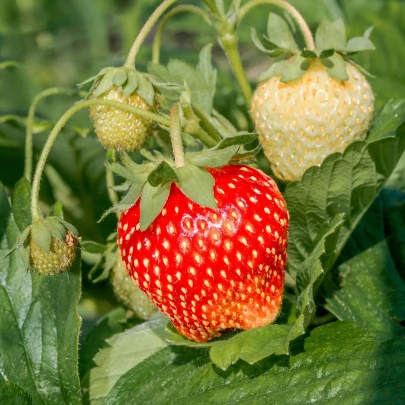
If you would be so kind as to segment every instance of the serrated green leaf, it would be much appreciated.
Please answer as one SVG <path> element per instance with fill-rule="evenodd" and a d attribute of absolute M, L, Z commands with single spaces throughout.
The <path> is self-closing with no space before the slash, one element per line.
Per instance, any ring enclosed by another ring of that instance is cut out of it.
<path fill-rule="evenodd" d="M 125 331 L 114 335 L 107 340 L 108 346 L 100 350 L 95 357 L 94 360 L 97 366 L 90 370 L 83 382 L 86 391 L 85 398 L 85 403 L 90 403 L 93 405 L 102 405 L 103 401 L 120 377 L 135 366 L 156 352 L 157 352 L 168 345 L 160 336 L 167 324 L 168 320 L 161 313 L 152 317 L 150 320 Z"/>
<path fill-rule="evenodd" d="M 50 229 L 48 225 L 45 221 L 41 220 L 32 225 L 30 234 L 31 240 L 34 243 L 39 247 L 46 253 L 49 253 L 50 249 L 52 235 Z"/>
<path fill-rule="evenodd" d="M 320 23 L 316 32 L 315 37 L 316 48 L 319 50 L 331 49 L 342 50 L 346 45 L 346 31 L 344 23 L 342 19 L 339 19 L 332 22 L 325 19 Z"/>
<path fill-rule="evenodd" d="M 29 182 L 26 178 L 22 178 L 16 185 L 13 192 L 12 197 L 12 207 L 14 219 L 21 232 L 26 228 L 32 224 L 31 212 L 30 208 L 31 202 L 31 187 Z"/>
<path fill-rule="evenodd" d="M 286 189 L 285 196 L 290 215 L 290 235 L 288 250 L 290 274 L 295 275 L 299 265 L 310 253 L 334 216 L 341 213 L 345 214 L 345 221 L 331 258 L 327 258 L 328 263 L 333 264 L 353 230 L 375 198 L 385 182 L 394 169 L 405 148 L 405 126 L 401 125 L 396 131 L 396 136 L 386 138 L 384 132 L 374 128 L 376 135 L 370 143 L 363 141 L 357 141 L 348 146 L 343 154 L 338 153 L 329 156 L 320 167 L 309 168 L 301 180 L 289 184 Z M 386 127 L 388 122 L 383 122 Z"/>
<path fill-rule="evenodd" d="M 278 15 L 270 12 L 267 25 L 267 34 L 269 39 L 279 48 L 294 51 L 298 50 L 298 46 L 292 34 L 289 26 L 285 19 Z"/>
<path fill-rule="evenodd" d="M 330 57 L 321 59 L 322 63 L 327 67 L 328 74 L 333 78 L 340 80 L 347 81 L 349 78 L 346 69 L 346 63 L 344 59 L 340 54 L 336 53 L 335 53 Z"/>
<path fill-rule="evenodd" d="M 397 272 L 388 247 L 387 243 L 383 241 L 346 262 L 339 267 L 339 284 L 328 284 L 328 289 L 326 293 L 327 301 L 326 308 L 334 314 L 341 320 L 356 322 L 364 327 L 381 331 L 393 336 L 403 336 L 405 329 L 401 324 L 405 319 L 405 284 Z"/>
<path fill-rule="evenodd" d="M 69 271 L 53 277 L 44 277 L 28 271 L 19 250 L 0 263 L 0 305 L 2 309 L 0 335 L 0 377 L 8 380 L 21 387 L 31 396 L 34 404 L 51 405 L 69 403 L 73 405 L 79 405 L 81 401 L 80 386 L 77 367 L 78 359 L 77 351 L 80 327 L 80 319 L 75 309 L 81 295 L 80 250 L 73 266 Z M 0 186 L 0 254 L 14 245 L 20 232 L 13 219 L 4 188 Z"/>
<path fill-rule="evenodd" d="M 175 348 L 165 348 L 137 365 L 121 377 L 104 401 L 104 405 L 110 405 L 130 403 L 136 391 L 136 401 L 143 404 L 163 405 L 172 403 L 193 405 L 208 404 L 252 404 L 256 405 L 320 403 L 329 404 L 358 404 L 383 403 L 400 404 L 403 399 L 403 391 L 405 387 L 405 339 L 388 340 L 388 335 L 368 331 L 355 324 L 343 322 L 337 322 L 314 329 L 308 337 L 298 339 L 291 347 L 291 356 L 272 356 L 252 366 L 239 362 L 225 372 L 213 366 L 206 351 Z M 165 388 L 157 390 L 156 386 Z"/>
<path fill-rule="evenodd" d="M 149 174 L 148 179 L 149 184 L 156 187 L 162 183 L 170 182 L 175 182 L 179 180 L 174 169 L 165 161 L 163 161 Z"/>
<path fill-rule="evenodd" d="M 123 90 L 123 94 L 126 96 L 129 96 L 134 93 L 134 92 L 138 87 L 138 76 L 136 72 L 134 71 L 128 71 L 128 75 L 127 82 Z"/>
<path fill-rule="evenodd" d="M 147 229 L 160 213 L 166 203 L 170 193 L 171 184 L 169 183 L 160 184 L 159 186 L 155 187 L 152 186 L 148 183 L 146 183 L 142 190 L 140 205 L 140 228 L 142 232 Z"/>
<path fill-rule="evenodd" d="M 216 342 L 211 348 L 210 353 L 210 357 L 214 364 L 224 370 L 228 369 L 230 365 L 234 364 L 240 359 L 250 364 L 253 364 L 273 354 L 288 354 L 288 350 L 289 344 L 287 338 L 290 327 L 286 325 L 270 325 L 265 327 L 251 329 L 240 333 L 226 340 Z"/>
<path fill-rule="evenodd" d="M 202 206 L 214 209 L 217 209 L 217 205 L 215 201 L 213 188 L 215 183 L 213 176 L 205 170 L 199 167 L 189 164 L 175 169 L 179 179 L 178 185 L 184 194 L 193 201 Z"/>
<path fill-rule="evenodd" d="M 153 85 L 147 77 L 143 75 L 138 73 L 138 84 L 137 91 L 138 95 L 144 99 L 149 105 L 154 106 L 155 92 Z"/>
<path fill-rule="evenodd" d="M 345 52 L 350 53 L 354 53 L 362 51 L 370 50 L 374 50 L 376 49 L 373 43 L 368 38 L 362 37 L 355 37 L 350 39 L 344 49 Z"/>
<path fill-rule="evenodd" d="M 106 72 L 96 87 L 93 93 L 93 97 L 97 97 L 103 94 L 109 90 L 114 87 L 113 78 L 115 75 L 117 70 L 115 69 L 111 69 L 106 71 Z"/>
<path fill-rule="evenodd" d="M 104 252 L 106 249 L 106 245 L 98 243 L 99 242 L 89 241 L 83 241 L 81 244 L 82 249 L 89 253 L 94 253 L 92 254 L 100 253 L 104 253 Z"/>
<path fill-rule="evenodd" d="M 190 152 L 186 153 L 186 159 L 191 163 L 197 166 L 204 167 L 220 167 L 226 165 L 231 159 L 238 151 L 239 147 L 238 145 L 233 145 L 218 150 L 216 149 L 208 149 L 197 152 Z"/>
<path fill-rule="evenodd" d="M 121 87 L 127 80 L 128 76 L 128 72 L 126 68 L 118 68 L 120 69 L 116 70 L 114 75 L 112 79 L 113 84 L 118 87 Z"/>
<path fill-rule="evenodd" d="M 18 386 L 9 381 L 0 382 L 0 403 L 6 405 L 32 405 L 32 399 L 29 394 Z M 1 64 L 0 67 L 1 69 Z"/>

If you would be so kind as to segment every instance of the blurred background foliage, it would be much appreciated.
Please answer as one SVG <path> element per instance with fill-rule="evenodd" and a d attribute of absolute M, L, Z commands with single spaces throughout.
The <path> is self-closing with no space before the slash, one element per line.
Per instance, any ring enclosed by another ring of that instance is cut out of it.
<path fill-rule="evenodd" d="M 25 126 L 17 117 L 25 118 L 33 98 L 38 92 L 49 87 L 60 86 L 74 88 L 76 84 L 94 75 L 103 67 L 121 64 L 143 23 L 161 1 L 152 0 L 0 0 L 0 62 L 10 60 L 18 62 L 18 66 L 0 70 L 0 181 L 10 188 L 23 175 Z M 71 120 L 71 126 L 60 135 L 52 150 L 42 186 L 41 197 L 45 204 L 50 205 L 56 200 L 62 200 L 67 219 L 78 227 L 83 238 L 103 242 L 114 229 L 116 219 L 112 216 L 100 224 L 96 223 L 109 204 L 105 184 L 104 151 L 89 128 L 90 123 L 86 112 L 81 112 Z M 370 80 L 376 94 L 378 107 L 391 98 L 403 98 L 405 94 L 405 2 L 396 0 L 291 0 L 314 30 L 322 18 L 335 19 L 341 17 L 347 23 L 348 36 L 361 35 L 368 26 L 376 26 L 371 37 L 378 51 L 360 54 L 357 61 L 376 77 Z M 243 100 L 212 30 L 195 15 L 180 14 L 167 25 L 162 45 L 161 62 L 165 63 L 171 58 L 179 58 L 194 65 L 203 44 L 214 43 L 214 63 L 218 69 L 218 84 L 216 108 L 242 129 L 251 129 Z M 268 12 L 278 10 L 270 6 L 261 6 L 248 15 L 239 28 L 241 54 L 249 77 L 253 85 L 260 72 L 268 68 L 269 60 L 253 47 L 250 37 L 250 27 L 255 27 L 260 34 L 265 31 Z M 53 96 L 41 102 L 37 114 L 34 139 L 35 157 L 38 156 L 52 124 L 76 99 L 65 96 Z M 85 281 L 83 299 L 85 311 L 90 315 L 106 311 L 115 302 L 106 292 L 108 283 L 101 284 L 106 288 L 98 288 Z M 152 32 L 138 57 L 138 69 L 145 70 L 151 55 Z M 393 182 L 401 185 L 405 184 L 403 171 L 397 170 Z"/>

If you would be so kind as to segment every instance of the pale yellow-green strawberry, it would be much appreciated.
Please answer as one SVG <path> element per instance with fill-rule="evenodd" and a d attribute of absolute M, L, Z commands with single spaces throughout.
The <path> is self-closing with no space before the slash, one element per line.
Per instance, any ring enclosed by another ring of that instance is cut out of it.
<path fill-rule="evenodd" d="M 273 61 L 269 69 L 260 76 L 261 81 L 253 95 L 251 114 L 265 154 L 275 175 L 282 181 L 287 182 L 300 179 L 308 168 L 315 165 L 319 166 L 328 155 L 337 152 L 342 152 L 352 142 L 366 137 L 374 111 L 374 95 L 370 85 L 362 72 L 367 73 L 350 59 L 351 55 L 360 51 L 373 50 L 374 46 L 369 39 L 371 29 L 366 30 L 363 37 L 350 38 L 347 42 L 343 20 L 331 22 L 323 20 L 316 31 L 315 44 L 307 43 L 309 48 L 300 50 L 287 22 L 280 16 L 270 13 L 267 33 L 263 44 L 253 31 L 252 39 L 258 48 L 272 57 Z"/>
<path fill-rule="evenodd" d="M 78 242 L 78 238 L 71 232 L 67 229 L 64 241 L 54 236 L 51 237 L 51 240 L 49 252 L 44 251 L 37 243 L 31 239 L 29 245 L 29 260 L 30 268 L 40 275 L 53 275 L 64 272 L 71 267 L 76 256 L 76 250 Z"/>
<path fill-rule="evenodd" d="M 254 94 L 251 112 L 265 154 L 275 175 L 283 181 L 289 181 L 300 179 L 305 171 L 311 166 L 320 164 L 330 153 L 343 151 L 350 143 L 366 136 L 374 112 L 374 96 L 371 87 L 363 74 L 355 67 L 345 61 L 348 77 L 346 81 L 338 80 L 330 76 L 324 65 L 316 60 L 300 78 L 285 83 L 281 82 L 279 77 L 272 77 L 260 83 Z"/>

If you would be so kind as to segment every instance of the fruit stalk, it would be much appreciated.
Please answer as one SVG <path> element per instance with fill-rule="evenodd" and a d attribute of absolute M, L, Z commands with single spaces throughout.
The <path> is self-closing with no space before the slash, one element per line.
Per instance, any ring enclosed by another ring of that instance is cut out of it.
<path fill-rule="evenodd" d="M 185 164 L 185 160 L 183 147 L 181 135 L 181 130 L 180 113 L 179 106 L 180 105 L 176 104 L 172 107 L 171 114 L 170 133 L 173 151 L 175 162 L 176 167 L 183 167 Z"/>
<path fill-rule="evenodd" d="M 207 13 L 198 7 L 191 5 L 181 5 L 176 7 L 171 10 L 166 14 L 157 28 L 153 43 L 152 52 L 152 62 L 156 64 L 160 64 L 160 57 L 161 39 L 165 28 L 170 19 L 179 14 L 185 12 L 189 12 L 201 17 L 207 24 L 210 24 L 209 15 L 208 17 Z"/>
<path fill-rule="evenodd" d="M 166 10 L 173 4 L 178 0 L 164 0 L 155 10 L 144 25 L 139 33 L 132 46 L 130 50 L 125 63 L 124 66 L 130 68 L 134 67 L 136 57 L 139 50 L 144 41 L 151 30 L 157 21 Z"/>
<path fill-rule="evenodd" d="M 205 4 L 210 10 L 212 12 L 216 14 L 218 14 L 218 10 L 216 6 L 214 1 L 212 0 L 203 0 Z"/>
<path fill-rule="evenodd" d="M 170 126 L 170 120 L 167 119 L 157 114 L 140 109 L 135 107 L 109 100 L 89 99 L 78 103 L 65 112 L 53 128 L 45 144 L 38 162 L 34 176 L 32 190 L 31 212 L 33 220 L 38 219 L 42 217 L 38 204 L 39 198 L 39 192 L 41 177 L 50 151 L 57 136 L 67 122 L 74 114 L 82 109 L 95 105 L 106 105 L 127 111 L 155 121 L 166 126 Z"/>
<path fill-rule="evenodd" d="M 25 157 L 24 176 L 30 183 L 32 176 L 33 156 L 33 152 L 32 148 L 33 144 L 33 127 L 36 109 L 40 101 L 49 96 L 63 94 L 71 96 L 81 95 L 85 96 L 85 92 L 79 92 L 76 90 L 54 87 L 56 88 L 50 88 L 43 91 L 36 95 L 31 104 L 29 110 L 26 127 Z"/>
<path fill-rule="evenodd" d="M 305 42 L 306 48 L 309 50 L 315 50 L 315 45 L 314 40 L 310 29 L 302 16 L 297 9 L 287 2 L 283 0 L 253 0 L 250 1 L 240 8 L 237 18 L 237 24 L 239 25 L 243 19 L 251 10 L 257 6 L 265 4 L 273 5 L 281 8 L 284 10 L 294 19 L 302 34 Z"/>

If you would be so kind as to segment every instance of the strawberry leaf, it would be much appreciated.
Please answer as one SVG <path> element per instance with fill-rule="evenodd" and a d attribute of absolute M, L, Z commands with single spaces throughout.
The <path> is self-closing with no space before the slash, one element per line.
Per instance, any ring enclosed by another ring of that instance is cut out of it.
<path fill-rule="evenodd" d="M 298 46 L 292 34 L 289 26 L 285 19 L 278 15 L 270 12 L 267 25 L 267 33 L 268 37 L 273 44 L 278 48 L 293 51 L 298 51 Z"/>
<path fill-rule="evenodd" d="M 365 330 L 358 325 L 346 322 L 336 322 L 313 329 L 309 336 L 300 338 L 291 345 L 290 356 L 272 356 L 252 366 L 242 363 L 237 363 L 224 372 L 212 364 L 206 350 L 193 350 L 168 347 L 141 362 L 122 376 L 104 400 L 104 405 L 131 403 L 135 392 L 139 403 L 159 405 L 173 403 L 195 405 L 203 403 L 208 404 L 252 404 L 259 405 L 273 403 L 286 404 L 323 403 L 350 404 L 355 399 L 359 404 L 376 402 L 398 404 L 402 402 L 405 385 L 405 342 L 402 338 L 390 340 L 388 335 Z M 156 386 L 165 388 L 157 390 Z"/>
<path fill-rule="evenodd" d="M 83 384 L 85 391 L 85 400 L 93 405 L 101 405 L 111 389 L 119 379 L 123 375 L 129 370 L 163 348 L 168 345 L 160 336 L 167 324 L 167 318 L 163 315 L 159 313 L 151 318 L 150 320 L 125 331 L 114 335 L 106 340 L 106 346 L 100 350 L 94 358 L 96 366 L 89 371 L 83 380 Z"/>
<path fill-rule="evenodd" d="M 140 228 L 142 231 L 146 230 L 160 213 L 166 203 L 167 200 L 170 193 L 171 183 L 163 183 L 156 187 L 151 186 L 149 183 L 146 183 L 142 190 L 140 206 Z"/>
<path fill-rule="evenodd" d="M 201 206 L 217 209 L 217 205 L 215 201 L 213 188 L 215 183 L 213 176 L 205 170 L 199 167 L 189 164 L 176 169 L 179 180 L 178 184 L 182 192 L 189 198 Z"/>
<path fill-rule="evenodd" d="M 92 241 L 83 241 L 81 244 L 82 249 L 87 252 L 95 254 L 96 253 L 102 253 L 105 251 L 106 247 L 106 245 L 102 244 Z"/>
<path fill-rule="evenodd" d="M 32 221 L 30 208 L 31 200 L 31 188 L 30 184 L 26 178 L 22 178 L 16 185 L 12 195 L 12 207 L 14 219 L 21 232 L 26 228 L 31 225 Z"/>
<path fill-rule="evenodd" d="M 334 314 L 341 320 L 353 321 L 367 328 L 382 331 L 391 335 L 403 336 L 404 328 L 400 323 L 405 321 L 405 284 L 397 272 L 386 241 L 383 241 L 354 257 L 340 266 L 338 270 L 338 284 L 327 283 L 328 289 L 326 293 L 327 301 L 326 308 Z"/>
<path fill-rule="evenodd" d="M 332 49 L 341 50 L 345 48 L 346 44 L 346 32 L 344 23 L 342 19 L 339 19 L 333 22 L 324 19 L 320 23 L 316 32 L 315 37 L 316 48 L 319 50 Z"/>

